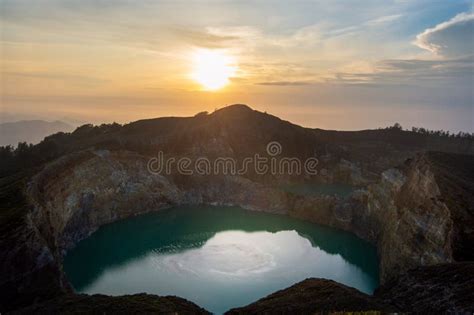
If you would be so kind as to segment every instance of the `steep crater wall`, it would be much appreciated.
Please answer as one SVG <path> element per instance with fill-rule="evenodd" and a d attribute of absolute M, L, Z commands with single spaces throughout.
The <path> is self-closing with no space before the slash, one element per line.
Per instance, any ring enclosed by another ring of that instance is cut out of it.
<path fill-rule="evenodd" d="M 393 278 L 413 267 L 452 261 L 451 243 L 453 226 L 448 207 L 442 202 L 435 178 L 423 157 L 411 161 L 402 167 L 384 172 L 380 182 L 357 191 L 348 198 L 338 198 L 334 196 L 297 196 L 237 176 L 195 177 L 189 178 L 185 187 L 176 184 L 172 178 L 150 174 L 146 167 L 148 159 L 135 153 L 124 151 L 98 151 L 88 150 L 65 156 L 49 164 L 30 181 L 27 191 L 31 209 L 27 217 L 29 234 L 25 250 L 32 261 L 11 273 L 21 275 L 21 279 L 9 279 L 10 283 L 32 284 L 30 274 L 36 274 L 41 281 L 33 285 L 33 292 L 26 287 L 22 293 L 29 292 L 30 297 L 37 297 L 35 291 L 41 291 L 45 281 L 41 275 L 41 270 L 48 269 L 50 274 L 56 275 L 49 284 L 49 292 L 66 292 L 71 290 L 62 270 L 62 257 L 68 249 L 102 225 L 123 218 L 182 204 L 237 205 L 247 209 L 288 215 L 349 231 L 377 245 L 380 257 L 382 281 Z M 12 253 L 12 257 L 20 257 L 23 253 Z"/>

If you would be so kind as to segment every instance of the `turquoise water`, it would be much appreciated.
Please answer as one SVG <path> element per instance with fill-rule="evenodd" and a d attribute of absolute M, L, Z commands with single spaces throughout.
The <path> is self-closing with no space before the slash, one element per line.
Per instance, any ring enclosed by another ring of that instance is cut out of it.
<path fill-rule="evenodd" d="M 78 292 L 93 294 L 97 293 L 117 295 L 145 292 L 160 295 L 175 295 L 188 299 L 214 313 L 222 313 L 233 307 L 243 306 L 309 277 L 329 278 L 371 294 L 378 285 L 378 262 L 375 248 L 363 241 L 348 233 L 283 216 L 248 211 L 235 207 L 179 207 L 148 214 L 116 222 L 102 227 L 88 238 L 81 242 L 65 256 L 64 267 L 68 278 Z"/>
<path fill-rule="evenodd" d="M 355 189 L 353 186 L 345 184 L 312 184 L 304 183 L 302 184 L 293 184 L 285 185 L 281 188 L 288 192 L 298 195 L 311 196 L 334 195 L 341 197 L 346 197 L 350 195 Z"/>

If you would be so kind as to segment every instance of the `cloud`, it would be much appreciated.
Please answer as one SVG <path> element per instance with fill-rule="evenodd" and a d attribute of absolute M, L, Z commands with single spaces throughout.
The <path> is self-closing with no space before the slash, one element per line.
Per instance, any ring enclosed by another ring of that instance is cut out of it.
<path fill-rule="evenodd" d="M 208 30 L 206 31 L 192 30 L 188 28 L 181 28 L 175 27 L 170 29 L 174 35 L 175 34 L 177 38 L 184 40 L 186 42 L 196 46 L 208 48 L 218 48 L 225 47 L 231 41 L 238 40 L 239 36 L 218 34 L 213 33 Z"/>
<path fill-rule="evenodd" d="M 445 86 L 452 86 L 456 85 L 460 87 L 470 85 L 472 81 L 472 74 L 474 71 L 474 57 L 471 56 L 466 58 L 437 60 L 420 60 L 414 59 L 406 60 L 400 59 L 386 60 L 382 60 L 374 64 L 371 71 L 365 71 L 344 72 L 336 73 L 334 78 L 329 80 L 331 82 L 349 84 L 365 84 L 392 85 L 405 85 L 418 86 L 422 85 Z"/>
<path fill-rule="evenodd" d="M 429 51 L 437 55 L 448 57 L 457 57 L 466 56 L 474 54 L 474 13 L 469 13 L 465 12 L 457 15 L 449 20 L 439 24 L 432 28 L 428 28 L 423 33 L 418 34 L 414 43 L 416 46 Z"/>
<path fill-rule="evenodd" d="M 397 20 L 403 16 L 402 14 L 397 14 L 393 15 L 389 15 L 380 17 L 369 21 L 365 23 L 365 24 L 369 26 L 373 26 L 385 23 L 393 22 L 393 21 Z"/>
<path fill-rule="evenodd" d="M 302 85 L 311 84 L 311 82 L 317 81 L 317 76 L 308 64 L 304 63 L 299 64 L 287 62 L 275 63 L 266 63 L 263 61 L 258 63 L 244 63 L 240 65 L 244 78 L 249 82 L 256 85 L 280 86 L 287 85 Z"/>
<path fill-rule="evenodd" d="M 307 85 L 311 84 L 311 82 L 303 81 L 272 81 L 268 82 L 262 82 L 256 83 L 257 85 L 272 86 L 296 86 Z"/>
<path fill-rule="evenodd" d="M 10 71 L 5 71 L 1 74 L 8 76 L 26 77 L 33 78 L 45 79 L 64 80 L 74 80 L 88 82 L 92 82 L 101 83 L 105 81 L 105 80 L 90 76 L 78 75 L 69 73 L 49 72 L 41 71 L 43 72 L 32 72 Z"/>

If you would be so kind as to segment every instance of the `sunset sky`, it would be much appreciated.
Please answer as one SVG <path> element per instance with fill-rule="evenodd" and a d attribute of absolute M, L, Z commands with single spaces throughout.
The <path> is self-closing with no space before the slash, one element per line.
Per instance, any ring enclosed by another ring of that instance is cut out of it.
<path fill-rule="evenodd" d="M 377 0 L 353 1 L 331 0 L 293 1 L 126 1 L 84 0 L 80 1 L 0 0 L 0 65 L 1 121 L 35 118 L 81 123 L 124 122 L 159 116 L 185 116 L 235 103 L 243 103 L 307 127 L 348 130 L 384 127 L 399 121 L 404 127 L 419 126 L 435 129 L 474 131 L 474 1 L 398 0 L 385 1 Z M 205 68 L 218 67 L 217 77 L 208 77 Z"/>

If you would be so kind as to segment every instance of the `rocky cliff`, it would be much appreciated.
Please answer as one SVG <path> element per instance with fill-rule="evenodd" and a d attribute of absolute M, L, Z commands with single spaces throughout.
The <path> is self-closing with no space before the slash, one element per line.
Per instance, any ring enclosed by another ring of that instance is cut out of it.
<path fill-rule="evenodd" d="M 396 276 L 416 266 L 432 265 L 452 261 L 453 222 L 450 210 L 443 201 L 438 184 L 430 167 L 428 157 L 421 155 L 405 163 L 401 168 L 389 170 L 383 173 L 380 185 L 373 185 L 369 186 L 368 210 L 374 213 L 380 228 L 378 243 L 378 247 L 381 253 L 380 257 L 381 277 L 383 282 L 388 279 Z"/>
<path fill-rule="evenodd" d="M 455 212 L 450 210 L 445 202 L 431 167 L 430 157 L 425 154 L 421 154 L 398 168 L 393 168 L 383 172 L 379 181 L 355 192 L 348 199 L 342 200 L 330 197 L 310 198 L 299 198 L 288 208 L 290 215 L 322 224 L 328 225 L 350 231 L 363 238 L 372 242 L 377 245 L 380 261 L 380 274 L 382 282 L 398 275 L 413 267 L 449 262 L 453 261 L 453 241 L 455 225 L 452 223 Z"/>

